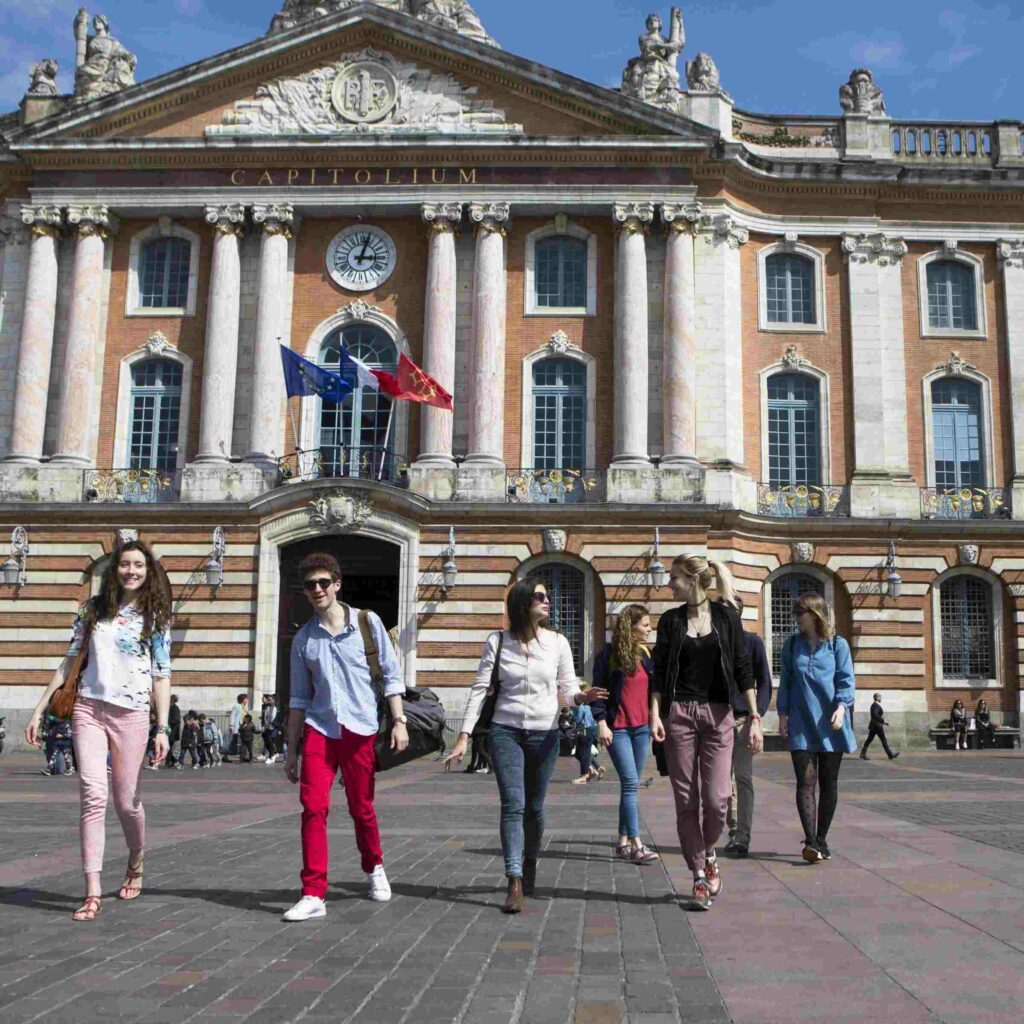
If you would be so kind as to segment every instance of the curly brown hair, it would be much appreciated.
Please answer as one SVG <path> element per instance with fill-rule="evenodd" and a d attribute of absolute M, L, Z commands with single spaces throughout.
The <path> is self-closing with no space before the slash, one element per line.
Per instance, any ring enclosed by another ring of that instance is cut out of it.
<path fill-rule="evenodd" d="M 87 624 L 91 628 L 98 621 L 110 621 L 116 616 L 122 601 L 122 589 L 118 581 L 117 572 L 121 556 L 128 551 L 139 551 L 144 556 L 146 563 L 146 578 L 140 591 L 137 604 L 143 616 L 143 639 L 148 639 L 156 632 L 162 632 L 169 627 L 172 617 L 172 594 L 167 574 L 146 543 L 140 540 L 132 540 L 116 547 L 102 576 L 99 593 L 86 604 Z"/>
<path fill-rule="evenodd" d="M 616 626 L 613 639 L 613 649 L 615 665 L 627 674 L 636 673 L 640 664 L 641 649 L 644 645 L 634 638 L 634 628 L 649 612 L 648 608 L 640 604 L 629 604 L 620 613 Z"/>

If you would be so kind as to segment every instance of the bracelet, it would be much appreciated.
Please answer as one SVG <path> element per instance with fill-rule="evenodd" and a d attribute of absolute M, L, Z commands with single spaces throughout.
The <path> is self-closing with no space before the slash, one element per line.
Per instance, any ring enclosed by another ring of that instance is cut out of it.
<path fill-rule="evenodd" d="M 755 712 L 755 713 L 749 715 L 749 721 L 755 721 L 761 722 L 761 715 Z"/>

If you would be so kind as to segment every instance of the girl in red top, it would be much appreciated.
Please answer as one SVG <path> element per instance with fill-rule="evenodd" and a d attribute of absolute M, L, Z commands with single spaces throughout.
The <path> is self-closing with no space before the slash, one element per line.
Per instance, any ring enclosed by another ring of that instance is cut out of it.
<path fill-rule="evenodd" d="M 647 864 L 658 860 L 658 855 L 647 848 L 640 837 L 637 795 L 640 780 L 650 748 L 649 705 L 650 654 L 646 646 L 650 631 L 649 611 L 644 605 L 630 604 L 620 614 L 612 643 L 607 645 L 595 661 L 594 684 L 610 691 L 607 701 L 594 701 L 591 709 L 598 724 L 598 744 L 607 748 L 620 780 L 619 831 L 617 850 L 619 856 L 638 864 Z"/>

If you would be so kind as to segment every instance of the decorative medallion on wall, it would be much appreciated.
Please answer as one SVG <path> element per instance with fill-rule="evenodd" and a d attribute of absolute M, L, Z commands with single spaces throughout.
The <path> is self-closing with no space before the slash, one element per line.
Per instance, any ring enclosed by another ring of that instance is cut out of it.
<path fill-rule="evenodd" d="M 792 557 L 794 562 L 807 563 L 812 562 L 814 554 L 814 547 L 813 543 L 807 542 L 796 542 L 791 545 Z"/>
<path fill-rule="evenodd" d="M 958 546 L 958 556 L 959 564 L 963 565 L 974 566 L 978 564 L 980 556 L 980 549 L 978 545 L 970 544 L 962 544 Z"/>
<path fill-rule="evenodd" d="M 567 535 L 566 531 L 558 529 L 543 529 L 542 536 L 544 552 L 548 554 L 564 552 L 567 544 Z"/>
<path fill-rule="evenodd" d="M 131 528 L 119 528 L 115 531 L 117 547 L 122 547 L 128 543 L 137 541 L 139 538 L 139 530 Z"/>
<path fill-rule="evenodd" d="M 308 504 L 309 524 L 327 532 L 342 532 L 359 529 L 373 514 L 373 508 L 363 493 L 351 493 L 339 490 L 321 496 Z"/>
<path fill-rule="evenodd" d="M 346 121 L 359 124 L 372 124 L 384 119 L 392 112 L 398 100 L 398 79 L 382 62 L 375 60 L 357 60 L 341 68 L 335 78 L 331 93 L 332 105 Z"/>
<path fill-rule="evenodd" d="M 389 279 L 395 268 L 397 259 L 396 245 L 390 235 L 381 228 L 364 225 L 354 225 L 346 228 L 333 238 L 327 249 L 327 269 L 333 280 L 345 289 L 355 291 L 368 291 L 376 288 Z"/>

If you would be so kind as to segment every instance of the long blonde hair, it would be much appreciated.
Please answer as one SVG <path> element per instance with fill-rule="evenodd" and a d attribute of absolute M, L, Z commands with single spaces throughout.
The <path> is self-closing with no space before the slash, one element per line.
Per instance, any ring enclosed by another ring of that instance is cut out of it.
<path fill-rule="evenodd" d="M 629 604 L 620 612 L 613 638 L 613 659 L 617 668 L 628 674 L 636 672 L 640 664 L 641 650 L 644 646 L 642 641 L 636 640 L 634 633 L 635 627 L 644 617 L 649 615 L 649 610 L 641 604 Z"/>
<path fill-rule="evenodd" d="M 827 641 L 832 639 L 835 633 L 829 606 L 824 597 L 814 592 L 809 592 L 799 596 L 794 602 L 794 618 L 806 612 L 813 617 L 815 622 L 815 629 L 819 639 Z"/>
<path fill-rule="evenodd" d="M 672 569 L 685 574 L 696 579 L 702 590 L 706 591 L 714 587 L 719 599 L 735 609 L 737 605 L 733 579 L 731 572 L 723 563 L 716 560 L 710 560 L 701 555 L 679 555 L 672 561 Z"/>

